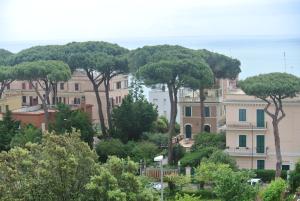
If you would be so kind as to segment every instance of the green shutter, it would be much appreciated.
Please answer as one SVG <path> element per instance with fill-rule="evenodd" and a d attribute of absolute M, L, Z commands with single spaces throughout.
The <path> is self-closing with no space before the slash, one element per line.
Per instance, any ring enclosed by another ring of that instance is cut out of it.
<path fill-rule="evenodd" d="M 205 117 L 210 117 L 210 108 L 209 107 L 205 107 Z"/>
<path fill-rule="evenodd" d="M 189 106 L 190 107 L 185 107 L 185 116 L 187 117 L 191 117 L 191 107 Z"/>
<path fill-rule="evenodd" d="M 246 147 L 246 135 L 239 135 L 239 147 Z"/>
<path fill-rule="evenodd" d="M 263 135 L 257 135 L 256 140 L 256 145 L 257 145 L 256 149 L 257 153 L 265 153 L 265 136 Z"/>
<path fill-rule="evenodd" d="M 246 109 L 239 109 L 239 121 L 246 121 Z"/>
<path fill-rule="evenodd" d="M 265 123 L 264 120 L 265 122 L 264 117 L 264 110 L 262 109 L 257 109 L 257 127 L 265 127 Z"/>
<path fill-rule="evenodd" d="M 257 169 L 265 169 L 265 160 L 257 160 Z"/>

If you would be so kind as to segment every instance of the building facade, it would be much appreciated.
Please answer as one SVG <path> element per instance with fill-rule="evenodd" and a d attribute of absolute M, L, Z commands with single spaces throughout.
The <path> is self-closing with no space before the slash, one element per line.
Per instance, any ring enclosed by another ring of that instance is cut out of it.
<path fill-rule="evenodd" d="M 206 98 L 204 102 L 204 117 L 205 115 L 204 124 L 204 131 L 216 133 L 220 131 L 220 127 L 225 124 L 225 114 L 224 107 L 222 102 L 228 90 L 235 88 L 236 84 L 236 80 L 217 80 L 216 88 L 210 89 L 205 89 L 205 96 Z M 180 90 L 179 94 L 179 98 L 180 116 L 180 121 L 181 129 L 182 133 L 186 139 L 194 139 L 195 135 L 199 133 L 201 128 L 201 117 L 200 104 L 199 91 L 195 91 L 185 88 Z"/>
<path fill-rule="evenodd" d="M 50 93 L 50 103 L 53 104 L 56 102 L 71 105 L 80 105 L 83 100 L 86 102 L 84 104 L 93 105 L 92 110 L 92 120 L 95 124 L 99 122 L 98 107 L 95 94 L 93 87 L 87 76 L 85 72 L 81 70 L 76 70 L 78 71 L 73 72 L 71 79 L 65 82 L 59 82 L 57 85 L 57 96 L 55 101 L 54 98 L 53 93 Z M 22 104 L 23 107 L 34 106 L 42 103 L 34 90 L 33 86 L 29 82 L 25 81 L 13 81 L 7 88 L 4 93 L 5 96 L 11 96 L 16 94 L 20 95 Z M 119 75 L 111 79 L 110 92 L 110 102 L 112 106 L 120 105 L 123 99 L 128 93 L 128 75 Z M 106 101 L 104 87 L 102 84 L 99 88 L 99 93 L 105 117 L 107 120 L 106 113 Z M 42 87 L 38 87 L 40 92 L 43 93 Z"/>
<path fill-rule="evenodd" d="M 226 110 L 226 126 L 223 127 L 226 131 L 226 152 L 227 152 L 236 159 L 239 168 L 256 169 L 276 169 L 276 164 L 275 145 L 273 133 L 272 119 L 263 111 L 266 103 L 255 97 L 245 95 L 241 90 L 236 90 L 228 93 L 224 101 L 224 105 Z M 300 98 L 298 97 L 292 99 L 288 99 L 283 102 L 283 108 L 287 116 L 279 123 L 279 129 L 281 144 L 281 150 L 283 162 L 282 169 L 288 170 L 293 169 L 296 162 L 300 160 L 300 128 L 298 120 L 300 117 Z"/>

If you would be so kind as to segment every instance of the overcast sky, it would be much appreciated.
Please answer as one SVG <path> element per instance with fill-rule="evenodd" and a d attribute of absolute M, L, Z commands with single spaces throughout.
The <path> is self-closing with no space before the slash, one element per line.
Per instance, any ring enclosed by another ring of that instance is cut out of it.
<path fill-rule="evenodd" d="M 285 35 L 300 36 L 300 0 L 106 0 L 0 0 L 0 41 L 4 42 L 13 41 L 66 40 L 104 40 L 112 38 L 133 38 L 137 37 L 144 38 L 168 37 L 172 36 L 177 37 L 188 36 L 215 35 L 219 36 L 234 35 Z"/>

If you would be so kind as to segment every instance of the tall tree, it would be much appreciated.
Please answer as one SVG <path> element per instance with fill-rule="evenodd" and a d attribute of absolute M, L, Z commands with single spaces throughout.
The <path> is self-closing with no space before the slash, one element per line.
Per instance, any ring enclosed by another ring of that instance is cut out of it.
<path fill-rule="evenodd" d="M 13 138 L 19 131 L 20 122 L 16 121 L 13 120 L 11 111 L 8 110 L 4 115 L 2 121 L 0 121 L 0 152 L 3 151 L 7 151 L 10 149 L 11 141 Z"/>
<path fill-rule="evenodd" d="M 146 85 L 151 85 L 161 83 L 167 85 L 169 96 L 171 108 L 170 121 L 168 132 L 169 136 L 168 149 L 168 160 L 170 164 L 173 160 L 172 161 L 173 152 L 172 137 L 175 132 L 175 127 L 177 112 L 177 96 L 179 88 L 183 86 L 190 73 L 190 70 L 194 60 L 193 58 L 194 54 L 191 50 L 180 46 L 161 45 L 157 46 L 146 46 L 142 48 L 137 49 L 132 52 L 130 56 L 130 62 L 131 68 L 138 70 L 138 76 L 144 81 Z"/>
<path fill-rule="evenodd" d="M 283 108 L 283 99 L 296 97 L 296 93 L 300 92 L 300 78 L 290 74 L 284 73 L 270 73 L 268 74 L 263 74 L 256 76 L 250 77 L 239 83 L 242 89 L 247 95 L 251 95 L 261 99 L 266 102 L 266 107 L 265 105 L 264 111 L 270 116 L 272 120 L 274 140 L 275 140 L 276 160 L 277 158 L 276 167 L 276 177 L 280 177 L 281 173 L 282 159 L 280 143 L 279 123 L 286 115 Z M 269 108 L 273 105 L 274 109 Z"/>
<path fill-rule="evenodd" d="M 109 119 L 109 127 L 111 126 L 109 94 L 109 87 L 110 79 L 115 76 L 123 72 L 127 72 L 127 60 L 123 57 L 128 51 L 128 50 L 117 45 L 105 42 L 94 42 L 81 42 L 75 43 L 75 42 L 65 45 L 64 50 L 67 60 L 66 60 L 72 69 L 84 69 L 89 79 L 93 86 L 93 89 L 95 93 L 98 107 L 98 111 L 102 134 L 107 138 L 108 134 L 105 122 L 102 102 L 100 98 L 99 89 L 100 85 L 104 82 L 105 86 L 107 106 L 107 116 Z"/>
<path fill-rule="evenodd" d="M 61 61 L 57 61 L 51 60 L 45 61 L 39 60 L 41 61 L 25 62 L 21 63 L 17 65 L 15 70 L 16 72 L 16 78 L 20 80 L 28 80 L 34 89 L 36 93 L 42 102 L 43 109 L 45 113 L 45 124 L 46 128 L 48 127 L 49 115 L 48 108 L 50 103 L 49 99 L 49 95 L 52 87 L 52 83 L 60 81 L 66 81 L 71 78 L 71 73 L 70 69 L 68 65 Z M 41 93 L 40 88 L 42 91 Z"/>
<path fill-rule="evenodd" d="M 218 53 L 207 51 L 209 50 L 202 49 L 204 50 L 198 50 L 197 52 L 204 60 L 209 66 L 211 69 L 213 73 L 213 78 L 214 82 L 212 83 L 210 79 L 212 78 L 208 77 L 199 83 L 203 86 L 199 88 L 200 103 L 201 119 L 201 132 L 204 132 L 204 123 L 205 119 L 204 110 L 204 102 L 206 98 L 204 91 L 204 89 L 209 88 L 213 86 L 213 84 L 216 84 L 216 79 L 236 79 L 238 75 L 241 71 L 240 66 L 240 61 Z"/>
<path fill-rule="evenodd" d="M 15 78 L 14 71 L 13 67 L 9 66 L 1 66 L 0 64 L 0 98 L 1 100 L 4 91 L 6 87 L 8 87 L 9 84 L 14 81 Z"/>

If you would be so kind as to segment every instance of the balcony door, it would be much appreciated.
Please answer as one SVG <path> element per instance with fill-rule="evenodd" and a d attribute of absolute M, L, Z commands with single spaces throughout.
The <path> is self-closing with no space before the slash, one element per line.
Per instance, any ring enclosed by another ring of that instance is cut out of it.
<path fill-rule="evenodd" d="M 257 111 L 257 120 L 256 124 L 257 122 L 257 127 L 263 127 L 261 128 L 265 127 L 265 123 L 264 110 L 262 109 L 257 109 L 256 113 Z"/>
<path fill-rule="evenodd" d="M 256 152 L 259 153 L 265 153 L 265 136 L 263 135 L 257 135 L 256 138 Z"/>

